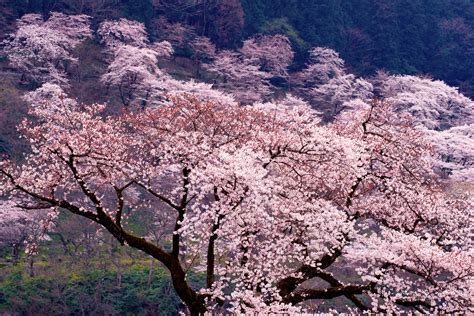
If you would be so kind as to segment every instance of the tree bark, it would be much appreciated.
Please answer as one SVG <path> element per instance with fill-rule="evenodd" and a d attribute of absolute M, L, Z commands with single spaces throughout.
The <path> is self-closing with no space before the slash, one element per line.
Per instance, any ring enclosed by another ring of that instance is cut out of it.
<path fill-rule="evenodd" d="M 34 257 L 33 255 L 29 255 L 29 275 L 30 277 L 34 277 L 35 276 L 34 267 Z"/>

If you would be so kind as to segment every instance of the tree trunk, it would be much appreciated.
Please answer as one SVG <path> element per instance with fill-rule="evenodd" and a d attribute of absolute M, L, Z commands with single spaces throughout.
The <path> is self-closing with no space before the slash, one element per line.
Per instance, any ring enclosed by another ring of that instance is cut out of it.
<path fill-rule="evenodd" d="M 12 246 L 12 261 L 13 265 L 17 265 L 19 260 L 19 244 L 17 243 L 13 243 Z"/>
<path fill-rule="evenodd" d="M 155 260 L 152 258 L 151 260 L 150 267 L 148 275 L 147 284 L 147 288 L 150 289 L 153 278 L 154 272 L 154 268 Z"/>
<path fill-rule="evenodd" d="M 29 255 L 29 275 L 30 277 L 34 277 L 35 276 L 34 269 L 34 257 L 33 255 Z"/>

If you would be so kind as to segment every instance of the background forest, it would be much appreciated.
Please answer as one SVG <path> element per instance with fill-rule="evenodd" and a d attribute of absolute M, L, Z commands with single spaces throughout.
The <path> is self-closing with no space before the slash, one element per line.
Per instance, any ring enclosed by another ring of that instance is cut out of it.
<path fill-rule="evenodd" d="M 76 61 L 58 61 L 55 66 L 65 74 L 64 84 L 71 99 L 60 98 L 61 102 L 108 103 L 107 113 L 115 115 L 134 106 L 144 108 L 160 98 L 149 91 L 162 88 L 156 81 L 143 79 L 140 85 L 117 83 L 118 72 L 125 68 L 120 62 L 120 50 L 107 40 L 104 23 L 122 18 L 144 23 L 143 43 L 133 36 L 127 39 L 130 51 L 123 50 L 124 56 L 131 59 L 135 56 L 145 63 L 150 59 L 147 71 L 169 85 L 162 89 L 202 90 L 213 98 L 223 98 L 220 90 L 234 94 L 242 105 L 282 98 L 289 92 L 304 100 L 321 113 L 324 122 L 330 122 L 340 113 L 358 106 L 353 100 L 386 99 L 413 116 L 433 142 L 440 157 L 436 171 L 443 179 L 454 178 L 448 189 L 454 196 L 472 192 L 473 162 L 472 131 L 474 84 L 474 3 L 469 0 L 155 0 L 0 0 L 0 41 L 11 41 L 9 35 L 17 30 L 16 20 L 29 13 L 39 13 L 46 22 L 53 11 L 71 15 L 84 14 L 91 16 L 92 36 L 86 36 L 69 48 Z M 61 212 L 57 226 L 44 238 L 37 223 L 26 215 L 9 220 L 6 215 L 0 219 L 0 314 L 42 315 L 51 314 L 94 315 L 175 315 L 185 307 L 176 294 L 166 269 L 156 261 L 136 250 L 124 247 L 95 224 Z M 7 55 L 16 49 L 4 45 L 9 53 L 0 54 L 0 154 L 20 159 L 30 149 L 25 139 L 19 136 L 17 126 L 29 115 L 28 104 L 55 92 L 56 86 L 48 86 L 41 74 L 33 77 L 13 66 Z M 127 227 L 135 234 L 148 236 L 156 234 L 156 227 L 150 224 L 154 216 L 149 209 L 136 214 L 127 209 L 131 215 Z M 199 288 L 207 281 L 204 272 L 190 271 L 189 283 Z M 261 52 L 274 44 L 282 55 L 273 65 Z M 340 308 L 342 298 L 336 298 L 320 305 L 321 312 Z M 343 268 L 336 271 L 348 283 L 355 277 Z M 42 243 L 38 250 L 25 247 L 31 241 Z M 188 86 L 179 86 L 178 80 L 197 80 Z M 209 92 L 205 82 L 221 89 Z M 126 27 L 141 29 L 132 23 Z M 249 92 L 249 85 L 257 90 Z"/>
<path fill-rule="evenodd" d="M 243 39 L 256 33 L 285 34 L 290 38 L 297 53 L 294 67 L 302 67 L 307 57 L 306 52 L 308 48 L 318 46 L 333 48 L 338 51 L 352 71 L 359 75 L 369 75 L 382 68 L 394 74 L 421 74 L 428 75 L 459 87 L 468 97 L 474 94 L 474 7 L 471 0 L 405 0 L 383 1 L 366 0 L 356 1 L 330 0 L 241 0 L 209 0 L 197 1 L 181 0 L 177 1 L 163 0 L 85 0 L 79 1 L 57 0 L 1 0 L 0 5 L 2 15 L 0 23 L 0 34 L 6 34 L 12 29 L 14 20 L 23 14 L 33 12 L 45 14 L 51 11 L 59 11 L 71 14 L 85 13 L 94 17 L 96 23 L 106 18 L 125 17 L 144 22 L 151 37 L 156 36 L 158 32 L 153 22 L 160 16 L 166 16 L 170 21 L 181 22 L 193 26 L 198 34 L 208 36 L 220 47 L 238 47 Z"/>

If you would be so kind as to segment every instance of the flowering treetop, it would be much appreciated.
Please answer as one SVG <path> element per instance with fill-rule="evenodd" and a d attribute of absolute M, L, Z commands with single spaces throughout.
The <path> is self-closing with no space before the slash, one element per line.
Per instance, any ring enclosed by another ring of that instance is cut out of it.
<path fill-rule="evenodd" d="M 437 160 L 435 161 L 436 167 L 447 173 L 452 178 L 458 181 L 462 181 L 474 183 L 474 123 L 453 127 L 449 129 L 441 131 L 427 131 L 428 136 L 436 149 L 439 156 Z"/>
<path fill-rule="evenodd" d="M 424 126 L 429 129 L 443 129 L 454 126 L 474 122 L 474 102 L 460 93 L 456 88 L 448 86 L 442 81 L 414 76 L 386 76 L 379 74 L 383 77 L 379 80 L 375 79 L 378 85 L 379 94 L 397 107 L 401 111 L 411 113 L 416 122 Z"/>
<path fill-rule="evenodd" d="M 295 90 L 301 95 L 314 107 L 324 114 L 325 118 L 332 119 L 341 112 L 352 108 L 351 102 L 358 100 L 365 102 L 369 102 L 373 97 L 373 84 L 362 78 L 357 78 L 355 75 L 346 73 L 344 65 L 344 61 L 340 58 L 338 53 L 331 49 L 322 47 L 314 47 L 309 52 L 310 57 L 306 68 L 292 76 L 291 80 L 295 87 Z"/>
<path fill-rule="evenodd" d="M 143 23 L 122 18 L 118 20 L 107 20 L 101 23 L 97 31 L 101 41 L 105 45 L 110 48 L 115 48 L 121 45 L 128 45 L 138 47 L 146 47 L 149 42 L 148 36 Z"/>
<path fill-rule="evenodd" d="M 246 58 L 261 66 L 262 70 L 270 72 L 273 76 L 281 76 L 285 77 L 288 76 L 288 67 L 293 60 L 294 54 L 289 39 L 283 35 L 259 35 L 246 40 L 245 40 L 241 51 Z"/>
<path fill-rule="evenodd" d="M 191 96 L 172 96 L 167 104 L 113 117 L 102 116 L 103 105 L 83 106 L 69 101 L 64 96 L 55 101 L 41 102 L 30 108 L 35 120 L 23 122 L 21 129 L 33 148 L 21 163 L 7 160 L 0 162 L 1 193 L 15 199 L 30 199 L 54 212 L 60 208 L 99 224 L 122 243 L 143 251 L 163 263 L 169 269 L 176 292 L 194 315 L 227 306 L 234 312 L 288 313 L 305 311 L 305 300 L 346 298 L 346 311 L 404 312 L 408 309 L 434 313 L 450 313 L 472 308 L 472 239 L 470 234 L 472 201 L 455 199 L 443 193 L 430 164 L 431 150 L 422 133 L 413 128 L 409 117 L 393 111 L 387 103 L 375 102 L 360 107 L 329 126 L 321 125 L 317 113 L 302 101 L 291 97 L 280 103 L 262 103 L 247 107 L 213 101 L 203 102 Z M 128 229 L 124 206 L 132 207 L 136 213 L 144 208 L 153 209 L 167 238 L 156 242 L 145 236 L 135 235 Z M 206 273 L 206 286 L 198 290 L 191 288 L 185 277 L 188 268 L 201 269 Z M 336 272 L 341 265 L 353 273 L 352 282 L 344 282 Z M 63 102 L 53 111 L 47 110 L 50 102 Z M 306 281 L 314 279 L 325 281 L 313 287 Z"/>
<path fill-rule="evenodd" d="M 68 65 L 77 62 L 77 59 L 73 57 L 71 51 L 84 40 L 92 36 L 89 26 L 89 17 L 84 15 L 68 16 L 61 13 L 52 13 L 50 17 L 47 21 L 43 21 L 42 16 L 37 14 L 27 14 L 17 21 L 18 30 L 4 41 L 4 51 L 8 57 L 10 64 L 22 72 L 23 78 L 37 83 L 52 82 L 65 86 L 68 82 L 66 72 Z"/>
<path fill-rule="evenodd" d="M 244 104 L 249 104 L 266 99 L 272 94 L 271 85 L 269 81 L 271 74 L 261 70 L 259 65 L 255 65 L 249 60 L 237 53 L 230 51 L 222 51 L 217 54 L 213 63 L 205 65 L 206 70 L 212 74 L 216 74 L 215 82 L 215 86 L 220 89 L 235 96 L 238 101 Z"/>
<path fill-rule="evenodd" d="M 107 72 L 102 75 L 101 80 L 107 87 L 117 87 L 123 105 L 127 106 L 134 102 L 140 103 L 142 107 L 148 104 L 160 99 L 160 96 L 166 88 L 165 80 L 170 80 L 171 78 L 159 68 L 158 63 L 159 58 L 165 58 L 173 55 L 173 49 L 170 43 L 166 41 L 153 43 L 149 43 L 148 36 L 143 23 L 132 21 L 125 19 L 121 19 L 116 21 L 108 20 L 102 22 L 99 28 L 98 33 L 102 43 L 107 47 L 111 57 Z"/>
<path fill-rule="evenodd" d="M 295 74 L 294 83 L 300 87 L 311 88 L 321 84 L 327 83 L 330 79 L 341 76 L 345 74 L 344 64 L 344 60 L 340 58 L 338 53 L 330 48 L 320 47 L 316 47 L 309 50 L 310 59 L 305 69 L 299 73 Z"/>

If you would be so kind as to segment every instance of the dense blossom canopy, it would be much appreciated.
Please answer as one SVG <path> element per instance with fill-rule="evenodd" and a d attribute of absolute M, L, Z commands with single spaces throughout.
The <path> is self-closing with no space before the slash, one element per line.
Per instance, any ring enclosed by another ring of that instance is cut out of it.
<path fill-rule="evenodd" d="M 412 76 L 385 76 L 381 74 L 382 78 L 375 78 L 375 82 L 378 83 L 378 93 L 396 106 L 397 110 L 411 113 L 416 122 L 424 126 L 429 129 L 445 129 L 453 126 L 465 124 L 474 121 L 474 102 L 460 93 L 454 88 L 447 85 L 442 81 Z"/>
<path fill-rule="evenodd" d="M 368 101 L 373 98 L 373 84 L 362 78 L 356 78 L 356 75 L 346 73 L 344 66 L 344 62 L 334 50 L 327 48 L 316 47 L 311 49 L 309 61 L 305 69 L 297 73 L 293 76 L 292 81 L 297 92 L 303 96 L 312 105 L 324 113 L 326 118 L 333 118 L 341 112 L 352 108 L 351 102 L 357 100 Z"/>
<path fill-rule="evenodd" d="M 260 35 L 244 41 L 241 51 L 245 57 L 261 67 L 264 70 L 275 76 L 281 76 L 285 77 L 288 76 L 288 68 L 294 56 L 290 41 L 286 36 L 280 35 L 269 36 L 267 35 Z"/>
<path fill-rule="evenodd" d="M 45 229 L 48 225 L 47 210 L 29 209 L 26 203 L 17 205 L 14 201 L 0 201 L 0 241 L 8 243 L 15 247 L 19 246 L 25 242 L 28 246 L 27 251 L 31 253 L 35 252 L 37 246 L 37 242 L 44 236 Z"/>
<path fill-rule="evenodd" d="M 215 86 L 220 89 L 235 96 L 238 101 L 244 104 L 250 104 L 267 98 L 272 94 L 271 85 L 269 81 L 271 74 L 261 70 L 259 65 L 255 65 L 252 61 L 235 52 L 226 50 L 217 54 L 215 60 L 212 64 L 206 64 L 205 69 L 212 74 L 215 74 Z"/>
<path fill-rule="evenodd" d="M 138 47 L 145 47 L 149 43 L 148 36 L 143 23 L 122 18 L 118 20 L 107 20 L 101 23 L 97 32 L 103 44 L 110 48 L 115 48 L 122 45 L 128 45 Z"/>
<path fill-rule="evenodd" d="M 195 36 L 189 43 L 195 60 L 200 61 L 213 84 L 177 80 L 158 63 L 174 53 L 169 41 L 151 43 L 142 23 L 126 20 L 104 21 L 97 32 L 106 52 L 108 65 L 100 81 L 119 95 L 125 110 L 115 113 L 106 111 L 108 104 L 82 104 L 67 95 L 65 65 L 75 60 L 69 51 L 90 35 L 87 17 L 53 14 L 46 22 L 38 15 L 26 15 L 18 23 L 19 28 L 6 48 L 10 62 L 29 75 L 48 74 L 37 79 L 43 86 L 25 95 L 29 113 L 18 128 L 31 148 L 22 158 L 0 157 L 0 229 L 11 222 L 34 223 L 31 235 L 48 228 L 62 209 L 100 226 L 123 245 L 135 248 L 160 261 L 169 270 L 174 288 L 191 314 L 215 313 L 301 313 L 314 311 L 308 301 L 324 307 L 330 299 L 341 298 L 344 312 L 405 313 L 446 313 L 473 312 L 473 196 L 453 194 L 439 176 L 441 170 L 452 181 L 472 181 L 472 101 L 440 82 L 416 77 L 383 75 L 367 80 L 347 73 L 344 62 L 332 48 L 312 48 L 306 69 L 292 74 L 287 71 L 294 53 L 287 37 L 263 35 L 247 40 L 240 51 L 217 51 L 209 39 Z M 129 221 L 130 214 L 150 213 L 154 236 L 132 232 Z M 189 270 L 204 272 L 206 284 L 200 289 L 192 288 L 186 276 Z M 276 75 L 288 81 L 292 95 L 269 83 Z M 48 209 L 48 215 L 42 218 L 29 217 L 31 211 Z M 44 31 L 44 40 L 37 35 Z"/>
<path fill-rule="evenodd" d="M 43 102 L 34 102 L 29 113 L 38 119 L 22 123 L 22 130 L 31 143 L 33 151 L 22 164 L 15 166 L 7 160 L 0 164 L 3 193 L 18 199 L 34 199 L 41 207 L 62 208 L 101 224 L 120 241 L 149 253 L 170 269 L 178 293 L 192 311 L 217 308 L 226 301 L 234 312 L 295 312 L 304 310 L 303 300 L 344 296 L 360 308 L 382 312 L 399 311 L 410 306 L 433 312 L 451 312 L 465 309 L 472 303 L 469 289 L 472 273 L 472 241 L 466 237 L 472 224 L 471 201 L 454 200 L 445 195 L 437 183 L 430 164 L 430 148 L 422 133 L 411 127 L 410 118 L 392 111 L 389 105 L 377 102 L 355 111 L 329 126 L 321 126 L 315 112 L 302 102 L 290 99 L 283 103 L 264 103 L 249 107 L 200 101 L 192 97 L 172 97 L 170 104 L 118 117 L 101 117 L 102 105 L 80 106 L 63 96 Z M 153 208 L 169 238 L 155 244 L 144 236 L 136 236 L 127 230 L 124 206 Z M 207 287 L 195 293 L 186 283 L 184 272 L 188 267 L 206 270 Z M 337 278 L 337 270 L 340 265 L 353 269 L 355 281 L 348 284 Z M 315 278 L 326 281 L 330 285 L 317 288 L 307 287 L 305 281 Z M 139 197 L 128 199 L 125 193 L 132 188 L 138 189 Z M 373 302 L 369 305 L 356 295 L 365 295 Z"/>
<path fill-rule="evenodd" d="M 47 21 L 43 21 L 42 16 L 37 14 L 29 14 L 25 15 L 17 22 L 18 30 L 5 40 L 3 50 L 8 57 L 11 65 L 21 71 L 24 79 L 39 83 L 48 82 L 52 82 L 63 85 L 67 85 L 68 81 L 66 71 L 69 65 L 77 62 L 77 59 L 70 52 L 84 40 L 92 36 L 89 26 L 89 17 L 84 15 L 68 16 L 61 13 L 52 13 L 50 17 Z"/>

